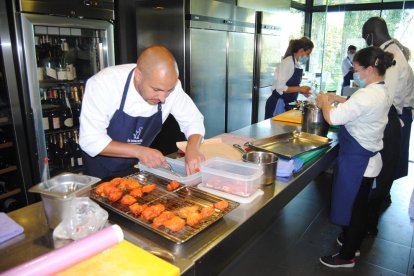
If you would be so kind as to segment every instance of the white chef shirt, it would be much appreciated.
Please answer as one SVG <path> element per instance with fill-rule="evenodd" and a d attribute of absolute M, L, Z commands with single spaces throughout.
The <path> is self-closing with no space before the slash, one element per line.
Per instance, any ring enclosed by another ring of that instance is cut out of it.
<path fill-rule="evenodd" d="M 115 111 L 119 109 L 125 84 L 129 73 L 137 64 L 126 64 L 117 66 L 108 67 L 102 70 L 87 81 L 83 99 L 80 120 L 79 142 L 82 149 L 88 154 L 93 157 L 99 154 L 112 140 L 107 133 L 107 128 Z M 165 121 L 170 113 L 174 116 L 180 126 L 180 130 L 184 133 L 187 138 L 195 133 L 204 136 L 205 130 L 203 122 L 204 118 L 190 97 L 183 91 L 180 81 L 177 81 L 176 87 L 166 99 L 164 104 L 162 104 L 162 122 Z M 151 116 L 158 111 L 158 105 L 151 105 L 144 100 L 136 90 L 131 78 L 124 107 L 124 112 L 131 116 L 136 117 L 138 116 L 147 117 Z"/>
<path fill-rule="evenodd" d="M 413 92 L 414 84 L 414 78 L 412 70 L 399 47 L 394 43 L 392 43 L 384 50 L 393 54 L 394 54 L 394 59 L 396 62 L 396 64 L 387 69 L 385 76 L 385 82 L 387 85 L 388 89 L 387 89 L 393 104 L 397 110 L 398 114 L 402 115 L 402 109 L 406 106 L 410 106 L 414 105 L 414 90 Z M 394 40 L 389 40 L 381 45 L 380 48 L 384 49 L 386 45 L 387 45 Z"/>
<path fill-rule="evenodd" d="M 345 102 L 330 110 L 330 118 L 333 125 L 345 125 L 345 127 L 352 137 L 364 148 L 372 152 L 378 152 L 383 148 L 383 142 L 382 140 L 385 127 L 388 121 L 389 99 L 386 85 L 374 83 L 364 88 L 359 89 Z M 370 159 L 364 174 L 365 177 L 376 177 L 382 169 L 382 162 L 381 155 L 378 153 Z"/>
<path fill-rule="evenodd" d="M 286 91 L 288 87 L 286 84 L 288 80 L 292 77 L 294 73 L 294 69 L 297 68 L 302 69 L 302 67 L 298 61 L 297 60 L 294 64 L 293 60 L 292 55 L 290 55 L 283 59 L 276 68 L 275 71 L 273 78 L 272 91 L 276 90 L 281 96 L 285 90 Z"/>
<path fill-rule="evenodd" d="M 349 72 L 351 67 L 353 66 L 352 62 L 349 58 L 348 56 L 342 61 L 342 65 L 341 68 L 343 76 L 345 76 Z"/>

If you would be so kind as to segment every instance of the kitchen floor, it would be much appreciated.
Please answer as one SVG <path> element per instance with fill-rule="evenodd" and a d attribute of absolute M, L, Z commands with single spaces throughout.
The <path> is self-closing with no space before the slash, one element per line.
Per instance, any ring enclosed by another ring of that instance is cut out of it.
<path fill-rule="evenodd" d="M 329 216 L 330 193 L 332 177 L 331 173 L 324 173 L 312 182 L 286 206 L 280 212 L 273 224 L 260 236 L 235 260 L 220 274 L 221 276 L 238 275 L 255 275 L 259 276 L 270 275 L 370 275 L 414 275 L 414 247 L 413 238 L 414 221 L 411 221 L 408 215 L 408 209 L 411 193 L 414 187 L 414 163 L 409 162 L 409 175 L 394 182 L 391 193 L 392 203 L 384 212 L 381 218 L 379 226 L 379 234 L 375 237 L 369 237 L 365 239 L 361 248 L 361 256 L 356 258 L 356 266 L 352 268 L 340 268 L 336 269 L 328 268 L 319 263 L 319 256 L 328 255 L 338 252 L 339 248 L 336 243 L 336 237 L 340 232 L 340 228 L 330 223 Z M 411 139 L 411 149 L 414 149 L 414 139 Z M 412 152 L 410 152 L 410 160 L 414 159 Z"/>

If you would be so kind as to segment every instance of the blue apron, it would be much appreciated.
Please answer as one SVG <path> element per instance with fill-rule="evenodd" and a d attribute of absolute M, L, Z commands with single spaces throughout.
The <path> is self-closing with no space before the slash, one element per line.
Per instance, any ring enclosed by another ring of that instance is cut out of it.
<path fill-rule="evenodd" d="M 341 125 L 338 137 L 340 147 L 335 170 L 335 178 L 332 192 L 331 215 L 331 219 L 333 223 L 344 226 L 350 225 L 349 224 L 352 214 L 353 204 L 360 187 L 362 179 L 370 158 L 374 156 L 377 152 L 372 152 L 365 149 L 352 137 L 344 126 Z"/>
<path fill-rule="evenodd" d="M 107 133 L 112 140 L 121 142 L 146 146 L 150 145 L 162 128 L 162 118 L 161 103 L 158 104 L 158 111 L 153 115 L 149 117 L 133 117 L 127 114 L 123 111 L 127 95 L 128 89 L 134 70 L 134 68 L 129 74 L 125 85 L 121 102 L 119 109 L 114 114 L 107 129 Z M 98 177 L 103 178 L 113 175 L 130 174 L 133 170 L 133 166 L 137 163 L 137 159 L 133 158 L 108 157 L 99 155 L 92 157 L 83 152 L 83 158 L 84 164 L 83 169 L 85 174 Z"/>
<path fill-rule="evenodd" d="M 265 119 L 267 119 L 289 110 L 293 109 L 293 107 L 288 104 L 296 100 L 298 96 L 298 92 L 290 93 L 284 93 L 283 92 L 281 96 L 275 89 L 271 95 L 266 102 L 265 111 Z M 287 86 L 300 86 L 302 79 L 303 69 L 296 68 L 296 62 L 294 57 L 292 54 L 292 58 L 294 63 L 294 72 L 290 79 L 286 83 Z"/>

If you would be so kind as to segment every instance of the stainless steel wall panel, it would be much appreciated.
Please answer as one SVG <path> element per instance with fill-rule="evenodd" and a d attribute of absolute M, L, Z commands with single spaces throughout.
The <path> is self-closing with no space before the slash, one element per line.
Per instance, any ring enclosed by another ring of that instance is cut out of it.
<path fill-rule="evenodd" d="M 229 32 L 228 63 L 228 93 L 227 130 L 228 132 L 236 130 L 251 124 L 252 106 L 253 73 L 254 51 L 254 34 Z"/>
<path fill-rule="evenodd" d="M 271 86 L 273 82 L 273 78 L 276 66 L 281 60 L 281 56 L 283 55 L 282 50 L 280 46 L 280 37 L 273 35 L 261 35 L 261 47 L 260 66 L 260 82 L 259 87 Z"/>
<path fill-rule="evenodd" d="M 226 59 L 226 32 L 209 30 L 191 29 L 190 34 L 191 52 L 189 76 L 190 74 L 190 89 L 192 98 L 205 118 L 206 138 L 208 138 L 225 132 L 225 115 Z"/>

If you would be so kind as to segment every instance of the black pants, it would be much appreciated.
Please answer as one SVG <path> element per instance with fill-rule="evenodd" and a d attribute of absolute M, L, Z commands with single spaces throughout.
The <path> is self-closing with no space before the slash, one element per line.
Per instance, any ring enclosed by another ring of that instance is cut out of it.
<path fill-rule="evenodd" d="M 368 219 L 368 229 L 376 229 L 381 212 L 381 207 L 384 200 L 389 194 L 394 179 L 398 164 L 401 146 L 401 126 L 396 109 L 392 106 L 388 115 L 388 122 L 384 131 L 383 144 L 383 148 L 380 152 L 383 164 L 382 170 L 376 179 L 376 188 L 372 190 L 369 200 Z"/>
<path fill-rule="evenodd" d="M 361 244 L 366 232 L 367 215 L 368 207 L 368 202 L 369 196 L 374 178 L 363 177 L 358 193 L 356 197 L 353 205 L 351 218 L 350 222 L 348 226 L 343 226 L 343 230 L 344 240 L 342 247 L 340 251 L 340 257 L 346 259 L 353 259 L 355 255 L 356 250 L 360 248 Z"/>

